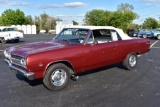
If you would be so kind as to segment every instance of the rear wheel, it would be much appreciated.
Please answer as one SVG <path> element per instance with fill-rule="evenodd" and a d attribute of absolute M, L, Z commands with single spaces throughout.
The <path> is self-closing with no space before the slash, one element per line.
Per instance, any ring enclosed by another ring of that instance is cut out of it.
<path fill-rule="evenodd" d="M 43 80 L 45 86 L 49 89 L 53 91 L 54 90 L 59 90 L 64 88 L 67 84 L 69 80 L 70 76 L 71 76 L 69 70 L 70 72 L 70 68 L 64 64 L 62 63 L 58 63 L 56 64 L 55 64 L 49 67 L 48 70 L 47 70 Z"/>
<path fill-rule="evenodd" d="M 130 54 L 129 54 L 123 62 L 123 66 L 127 69 L 130 70 L 136 67 L 138 60 L 137 55 L 134 53 Z"/>
<path fill-rule="evenodd" d="M 1 43 L 6 43 L 7 41 L 3 38 L 0 39 Z"/>

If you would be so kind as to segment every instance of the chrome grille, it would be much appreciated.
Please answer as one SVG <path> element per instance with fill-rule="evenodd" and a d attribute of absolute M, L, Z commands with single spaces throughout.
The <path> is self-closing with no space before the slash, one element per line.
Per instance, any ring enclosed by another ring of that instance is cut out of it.
<path fill-rule="evenodd" d="M 11 54 L 11 63 L 19 66 L 22 66 L 21 61 L 21 59 L 22 57 L 15 55 Z"/>
<path fill-rule="evenodd" d="M 20 60 L 22 57 L 15 55 L 11 54 L 11 58 L 18 59 Z"/>

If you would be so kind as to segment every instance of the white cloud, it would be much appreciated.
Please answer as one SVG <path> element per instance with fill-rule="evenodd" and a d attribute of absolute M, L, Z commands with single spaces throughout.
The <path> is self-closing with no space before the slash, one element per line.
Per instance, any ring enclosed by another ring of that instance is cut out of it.
<path fill-rule="evenodd" d="M 60 14 L 61 15 L 56 15 L 56 17 L 66 17 L 66 15 Z"/>
<path fill-rule="evenodd" d="M 29 3 L 25 2 L 18 1 L 14 1 L 12 2 L 8 2 L 7 5 L 10 6 L 29 6 Z"/>
<path fill-rule="evenodd" d="M 0 4 L 4 4 L 8 2 L 7 0 L 0 0 Z"/>
<path fill-rule="evenodd" d="M 77 17 L 84 17 L 86 15 L 84 14 L 81 14 L 77 15 Z"/>
<path fill-rule="evenodd" d="M 73 15 L 69 15 L 59 14 L 60 15 L 56 15 L 56 17 L 84 17 L 86 15 L 84 14 Z"/>
<path fill-rule="evenodd" d="M 39 9 L 44 9 L 57 8 L 63 8 L 63 6 L 54 4 L 50 5 L 37 5 L 36 8 Z"/>
<path fill-rule="evenodd" d="M 149 6 L 153 6 L 160 7 L 160 4 L 150 4 L 152 3 L 148 4 L 150 3 L 144 5 Z"/>
<path fill-rule="evenodd" d="M 73 8 L 78 7 L 86 7 L 87 5 L 87 4 L 80 2 L 74 2 L 70 3 L 65 3 L 64 6 L 65 7 Z"/>
<path fill-rule="evenodd" d="M 9 6 L 29 6 L 29 3 L 26 2 L 16 1 L 9 2 L 8 0 L 0 0 L 0 4 L 6 5 Z"/>
<path fill-rule="evenodd" d="M 62 5 L 52 4 L 44 5 L 40 4 L 42 5 L 37 5 L 36 8 L 39 9 L 49 9 L 53 8 L 51 9 L 64 8 L 76 8 L 81 7 L 85 7 L 88 5 L 86 3 L 78 2 L 72 2 L 70 3 L 64 3 L 64 5 Z"/>

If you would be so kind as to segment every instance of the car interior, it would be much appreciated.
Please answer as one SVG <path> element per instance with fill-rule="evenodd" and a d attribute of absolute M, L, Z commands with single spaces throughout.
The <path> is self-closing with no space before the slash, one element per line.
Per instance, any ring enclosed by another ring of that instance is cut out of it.
<path fill-rule="evenodd" d="M 95 41 L 99 43 L 103 43 L 110 42 L 114 41 L 121 40 L 120 36 L 119 35 L 115 30 L 105 29 L 95 29 L 97 30 L 92 30 L 92 34 L 89 38 L 87 43 L 89 43 L 89 44 L 94 42 L 92 41 Z"/>

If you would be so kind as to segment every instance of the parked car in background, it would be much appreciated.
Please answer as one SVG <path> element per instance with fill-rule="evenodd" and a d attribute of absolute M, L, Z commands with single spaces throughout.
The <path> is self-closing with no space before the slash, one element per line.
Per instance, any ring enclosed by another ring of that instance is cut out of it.
<path fill-rule="evenodd" d="M 149 36 L 149 38 L 153 37 L 153 34 L 151 29 L 143 29 L 139 31 L 138 36 L 139 37 L 148 38 Z"/>
<path fill-rule="evenodd" d="M 160 29 L 154 29 L 152 32 L 153 37 L 158 38 L 156 39 L 160 40 Z"/>
<path fill-rule="evenodd" d="M 127 35 L 120 29 L 114 27 L 108 26 L 74 26 L 68 27 L 63 29 L 52 41 L 46 42 L 42 42 L 30 43 L 22 45 L 9 47 L 5 49 L 4 54 L 7 59 L 3 59 L 8 63 L 11 70 L 16 72 L 26 77 L 30 80 L 34 80 L 36 79 L 43 78 L 44 85 L 51 90 L 60 90 L 66 86 L 70 78 L 74 78 L 77 79 L 77 74 L 90 70 L 113 64 L 118 63 L 122 63 L 125 68 L 130 70 L 135 68 L 137 64 L 138 60 L 138 55 L 142 55 L 150 50 L 150 40 L 145 38 L 146 39 L 140 38 L 142 39 L 136 38 L 132 38 Z"/>
<path fill-rule="evenodd" d="M 128 36 L 134 37 L 138 37 L 139 31 L 139 30 L 130 29 L 129 28 L 127 32 Z"/>
<path fill-rule="evenodd" d="M 133 33 L 133 37 L 138 37 L 138 35 L 140 31 L 139 30 L 135 30 Z"/>
<path fill-rule="evenodd" d="M 127 32 L 128 36 L 131 36 L 132 37 L 135 31 L 135 29 L 128 29 Z"/>
<path fill-rule="evenodd" d="M 23 33 L 18 31 L 14 28 L 10 27 L 0 27 L 0 42 L 3 43 L 7 43 L 5 42 L 10 41 L 19 42 L 20 39 L 24 38 L 23 35 Z"/>
<path fill-rule="evenodd" d="M 46 30 L 40 30 L 39 34 L 46 34 Z"/>

